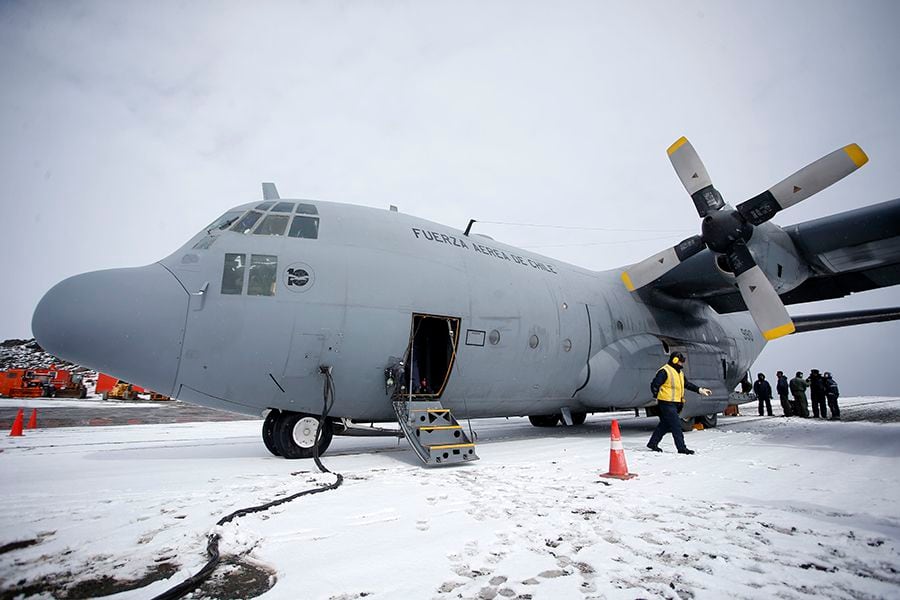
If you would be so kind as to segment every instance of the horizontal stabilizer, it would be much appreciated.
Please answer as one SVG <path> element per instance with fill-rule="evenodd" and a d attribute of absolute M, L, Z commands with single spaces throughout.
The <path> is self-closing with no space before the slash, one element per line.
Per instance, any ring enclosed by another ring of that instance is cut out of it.
<path fill-rule="evenodd" d="M 900 307 L 892 307 L 890 308 L 874 309 L 828 313 L 816 315 L 796 316 L 792 318 L 795 328 L 795 333 L 800 333 L 819 330 L 886 321 L 900 320 Z"/>

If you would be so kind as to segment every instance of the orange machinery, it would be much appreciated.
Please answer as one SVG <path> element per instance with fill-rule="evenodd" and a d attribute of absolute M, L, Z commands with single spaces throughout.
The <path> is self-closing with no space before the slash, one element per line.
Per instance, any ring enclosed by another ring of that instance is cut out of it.
<path fill-rule="evenodd" d="M 139 386 L 131 384 L 109 375 L 102 373 L 98 373 L 97 382 L 95 392 L 101 394 L 104 400 L 111 398 L 115 399 L 132 400 L 139 399 L 139 394 L 149 395 L 150 400 L 170 400 L 171 398 L 145 389 Z"/>
<path fill-rule="evenodd" d="M 15 398 L 55 397 L 86 398 L 86 388 L 82 380 L 82 375 L 63 369 L 57 369 L 54 364 L 45 369 L 11 369 L 4 371 L 0 371 L 0 395 Z"/>

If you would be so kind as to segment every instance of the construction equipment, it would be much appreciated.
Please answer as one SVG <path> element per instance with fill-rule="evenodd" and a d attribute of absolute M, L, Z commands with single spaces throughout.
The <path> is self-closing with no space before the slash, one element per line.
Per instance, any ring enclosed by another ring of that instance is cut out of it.
<path fill-rule="evenodd" d="M 58 368 L 54 365 L 45 369 L 11 369 L 4 371 L 0 371 L 0 395 L 15 398 L 59 397 L 78 398 L 82 399 L 86 397 L 87 390 L 81 374 Z"/>
<path fill-rule="evenodd" d="M 103 373 L 99 373 L 95 390 L 96 393 L 100 393 L 103 399 L 132 400 L 148 399 L 152 401 L 166 401 L 172 398 L 140 387 Z"/>

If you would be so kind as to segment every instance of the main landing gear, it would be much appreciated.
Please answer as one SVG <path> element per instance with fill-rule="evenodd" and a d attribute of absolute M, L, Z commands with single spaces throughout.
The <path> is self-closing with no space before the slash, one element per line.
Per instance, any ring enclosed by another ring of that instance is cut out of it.
<path fill-rule="evenodd" d="M 532 425 L 538 427 L 556 427 L 562 420 L 562 415 L 558 414 L 542 415 L 533 415 L 528 417 Z M 570 413 L 573 426 L 581 425 L 585 422 L 587 413 L 585 412 L 578 411 Z"/>
<path fill-rule="evenodd" d="M 316 442 L 316 436 L 319 426 L 320 416 L 288 411 L 281 411 L 273 409 L 267 415 L 262 426 L 262 438 L 267 449 L 274 455 L 289 459 L 310 458 L 314 457 Z M 323 423 L 318 441 L 318 455 L 324 454 L 333 438 L 333 427 L 331 421 L 327 420 Z"/>

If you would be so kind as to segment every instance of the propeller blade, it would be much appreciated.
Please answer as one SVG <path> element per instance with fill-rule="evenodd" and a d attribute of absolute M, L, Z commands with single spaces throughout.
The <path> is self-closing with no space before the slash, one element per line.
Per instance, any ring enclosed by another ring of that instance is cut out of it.
<path fill-rule="evenodd" d="M 746 220 L 755 225 L 768 221 L 778 212 L 800 202 L 837 182 L 864 165 L 868 161 L 868 157 L 860 147 L 854 143 L 833 152 L 808 165 L 775 185 L 765 192 L 740 204 L 736 208 Z"/>
<path fill-rule="evenodd" d="M 721 194 L 713 187 L 709 176 L 696 151 L 686 137 L 681 137 L 668 148 L 667 152 L 675 171 L 689 195 L 691 196 L 700 217 L 704 217 L 711 212 L 718 210 L 725 204 Z"/>
<path fill-rule="evenodd" d="M 632 266 L 622 273 L 621 277 L 627 289 L 632 292 L 654 281 L 679 264 L 702 250 L 705 246 L 701 236 L 697 235 L 682 241 L 675 246 L 662 251 Z"/>
<path fill-rule="evenodd" d="M 780 298 L 765 274 L 755 262 L 746 245 L 738 243 L 727 256 L 737 280 L 737 284 L 742 297 L 752 317 L 766 340 L 772 340 L 795 332 L 795 327 Z"/>

